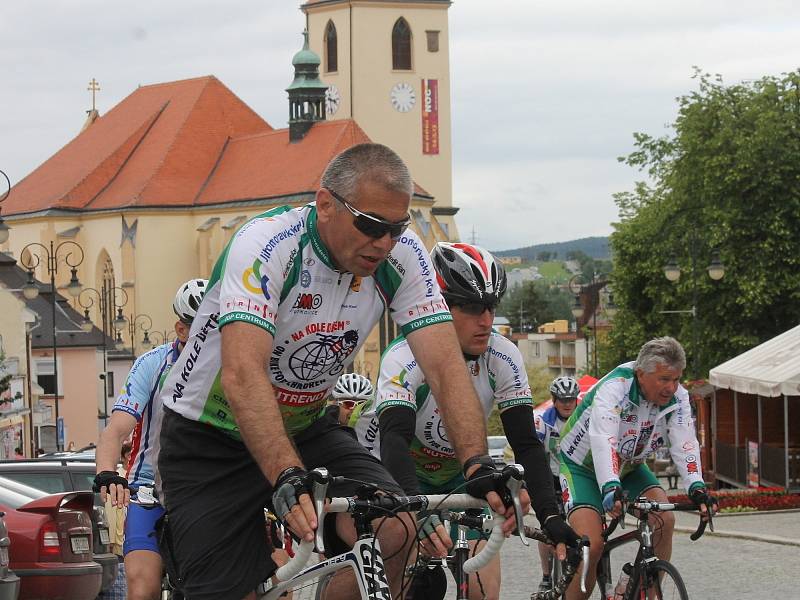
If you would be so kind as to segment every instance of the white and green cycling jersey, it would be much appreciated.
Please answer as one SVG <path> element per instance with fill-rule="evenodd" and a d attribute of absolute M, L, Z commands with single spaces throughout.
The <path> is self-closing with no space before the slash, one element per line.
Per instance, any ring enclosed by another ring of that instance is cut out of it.
<path fill-rule="evenodd" d="M 305 429 L 323 413 L 327 394 L 387 308 L 404 334 L 452 319 L 439 291 L 427 251 L 414 232 L 406 231 L 373 276 L 361 277 L 337 270 L 318 232 L 316 207 L 311 204 L 298 208 L 280 207 L 251 219 L 238 230 L 215 264 L 205 295 L 191 327 L 190 338 L 162 388 L 163 405 L 193 420 L 202 421 L 238 436 L 238 427 L 220 382 L 221 358 L 220 328 L 234 321 L 249 323 L 265 330 L 273 337 L 273 351 L 266 366 L 288 433 L 294 434 Z"/>
<path fill-rule="evenodd" d="M 564 425 L 560 435 L 561 459 L 593 470 L 599 487 L 602 491 L 619 483 L 620 479 L 660 448 L 667 446 L 687 490 L 703 484 L 699 445 L 696 435 L 688 393 L 680 384 L 671 400 L 663 407 L 649 401 L 643 395 L 635 375 L 634 362 L 629 362 L 619 366 L 593 386 Z"/>
<path fill-rule="evenodd" d="M 364 409 L 354 427 L 360 443 L 380 459 L 380 444 L 377 419 L 384 410 L 394 406 L 404 406 L 414 409 L 417 413 L 415 434 L 410 447 L 418 479 L 433 486 L 443 485 L 461 473 L 461 463 L 457 460 L 440 415 L 436 401 L 404 336 L 399 336 L 386 350 L 381 360 L 375 406 Z M 492 332 L 487 350 L 476 359 L 467 361 L 466 366 L 486 418 L 496 404 L 500 411 L 518 405 L 532 405 L 531 393 L 522 357 L 517 347 L 501 335 Z"/>

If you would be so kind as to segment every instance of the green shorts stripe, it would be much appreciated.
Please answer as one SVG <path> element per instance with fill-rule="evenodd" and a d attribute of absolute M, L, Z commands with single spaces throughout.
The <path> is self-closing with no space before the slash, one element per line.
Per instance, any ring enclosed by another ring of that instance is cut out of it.
<path fill-rule="evenodd" d="M 603 514 L 602 503 L 602 496 L 593 470 L 577 464 L 562 456 L 560 471 L 560 476 L 563 493 L 565 494 L 565 509 L 568 515 L 572 510 L 581 507 L 590 507 L 595 509 L 599 514 Z M 646 490 L 653 487 L 659 487 L 658 479 L 645 464 L 640 464 L 633 467 L 621 477 L 622 489 L 628 493 L 628 498 L 636 499 Z"/>

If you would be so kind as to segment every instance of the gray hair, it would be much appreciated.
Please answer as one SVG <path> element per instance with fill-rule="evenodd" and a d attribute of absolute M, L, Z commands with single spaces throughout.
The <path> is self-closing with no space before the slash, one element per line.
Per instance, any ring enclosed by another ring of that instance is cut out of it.
<path fill-rule="evenodd" d="M 671 337 L 665 336 L 648 341 L 641 348 L 634 365 L 634 369 L 640 369 L 645 373 L 650 373 L 655 371 L 658 364 L 683 371 L 686 365 L 686 357 L 684 349 L 678 341 Z"/>
<path fill-rule="evenodd" d="M 358 185 L 363 181 L 369 181 L 380 184 L 392 191 L 406 194 L 410 197 L 414 190 L 414 185 L 408 168 L 402 159 L 392 150 L 386 146 L 374 143 L 363 143 L 350 147 L 332 159 L 322 175 L 321 186 L 336 192 L 350 201 L 355 195 Z"/>

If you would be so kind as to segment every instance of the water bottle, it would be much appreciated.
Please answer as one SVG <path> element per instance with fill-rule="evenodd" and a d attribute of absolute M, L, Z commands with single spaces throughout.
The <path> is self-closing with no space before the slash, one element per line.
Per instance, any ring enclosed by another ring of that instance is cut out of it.
<path fill-rule="evenodd" d="M 622 568 L 618 581 L 614 590 L 614 600 L 623 600 L 630 578 L 630 574 L 632 570 L 632 563 L 625 563 Z"/>

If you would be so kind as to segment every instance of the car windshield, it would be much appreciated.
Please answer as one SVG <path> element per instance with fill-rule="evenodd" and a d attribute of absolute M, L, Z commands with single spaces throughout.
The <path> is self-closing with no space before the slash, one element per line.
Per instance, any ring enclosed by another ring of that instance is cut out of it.
<path fill-rule="evenodd" d="M 504 436 L 492 436 L 488 438 L 488 448 L 491 450 L 502 450 L 508 442 Z"/>

